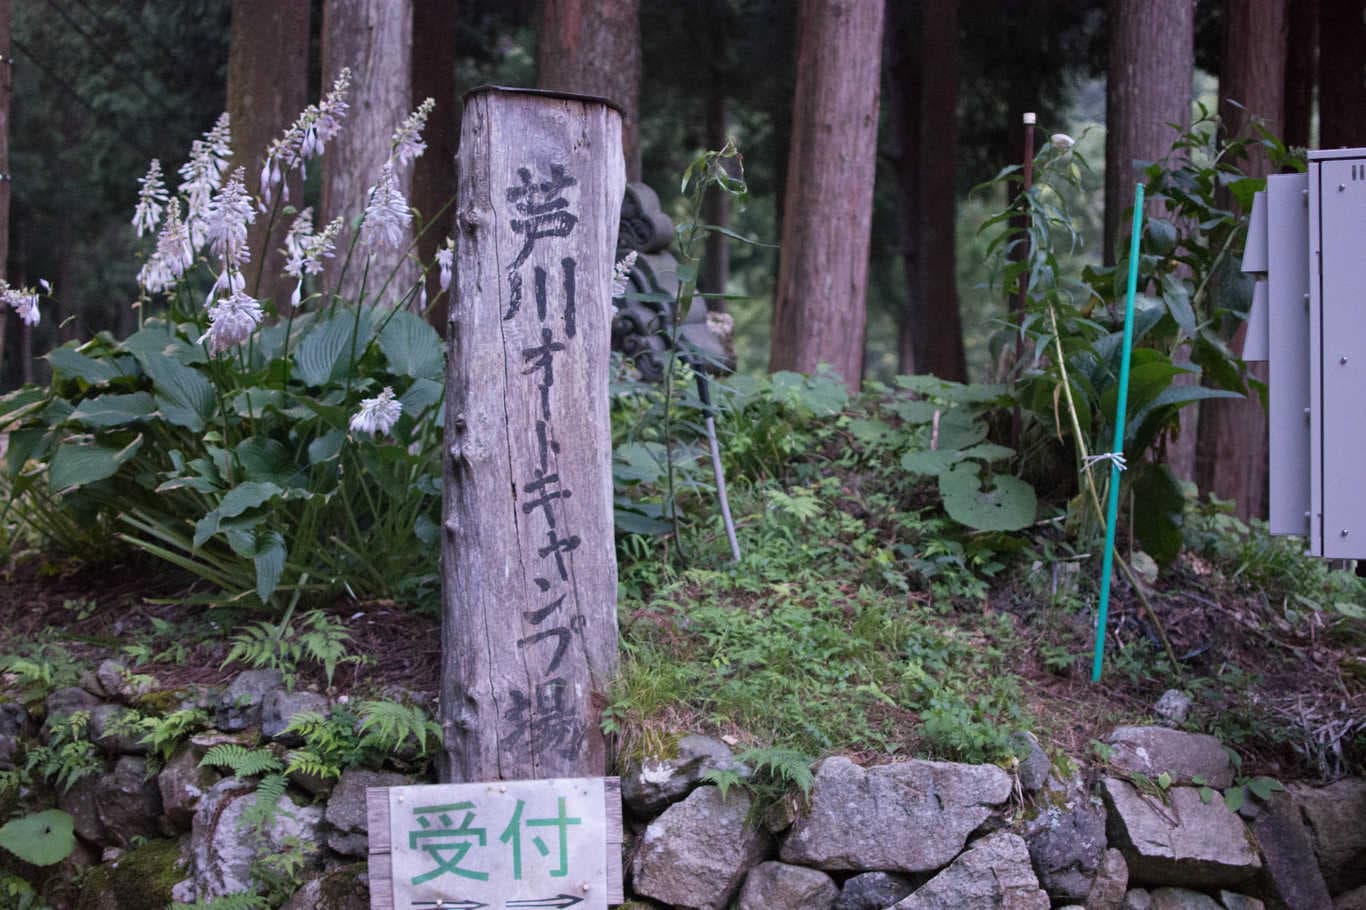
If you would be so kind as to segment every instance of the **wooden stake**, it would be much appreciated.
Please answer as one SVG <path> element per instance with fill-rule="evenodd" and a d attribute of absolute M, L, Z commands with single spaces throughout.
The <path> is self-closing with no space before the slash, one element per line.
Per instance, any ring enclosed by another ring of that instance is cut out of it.
<path fill-rule="evenodd" d="M 443 557 L 444 605 L 441 709 L 444 737 L 443 780 L 468 781 L 604 775 L 609 758 L 600 716 L 617 663 L 616 577 L 607 385 L 610 341 L 610 289 L 619 216 L 625 185 L 620 113 L 600 98 L 484 87 L 466 96 L 461 132 L 457 224 L 457 282 L 449 316 Z"/>

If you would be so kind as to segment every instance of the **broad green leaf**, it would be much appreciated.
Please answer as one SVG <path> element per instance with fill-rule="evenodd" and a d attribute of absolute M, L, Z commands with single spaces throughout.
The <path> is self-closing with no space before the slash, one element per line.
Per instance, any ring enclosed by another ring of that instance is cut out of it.
<path fill-rule="evenodd" d="M 393 314 L 379 335 L 378 344 L 388 363 L 389 370 L 394 374 L 437 381 L 443 378 L 444 368 L 444 347 L 435 329 L 422 318 L 406 310 L 399 310 Z"/>
<path fill-rule="evenodd" d="M 1145 463 L 1138 467 L 1133 484 L 1133 493 L 1138 504 L 1131 518 L 1136 536 L 1144 551 L 1161 565 L 1167 565 L 1179 554 L 1182 547 L 1182 524 L 1185 499 L 1180 483 L 1165 465 Z"/>
<path fill-rule="evenodd" d="M 280 486 L 270 482 L 248 481 L 236 486 L 226 494 L 216 510 L 222 518 L 230 518 L 263 504 L 283 492 Z"/>
<path fill-rule="evenodd" d="M 1236 786 L 1224 792 L 1224 801 L 1227 808 L 1233 812 L 1238 812 L 1242 807 L 1246 798 L 1246 789 L 1242 786 Z"/>
<path fill-rule="evenodd" d="M 284 538 L 277 531 L 265 531 L 256 535 L 257 552 L 254 557 L 256 592 L 262 603 L 267 603 L 278 585 L 284 570 L 286 555 Z"/>
<path fill-rule="evenodd" d="M 1147 248 L 1152 252 L 1160 256 L 1166 256 L 1174 250 L 1179 238 L 1177 229 L 1171 222 L 1163 219 L 1155 218 L 1146 221 L 1144 231 L 1147 236 Z"/>
<path fill-rule="evenodd" d="M 10 392 L 0 397 L 0 418 L 17 419 L 9 415 L 17 415 L 36 406 L 46 400 L 48 393 L 47 389 L 29 385 Z"/>
<path fill-rule="evenodd" d="M 49 352 L 46 357 L 55 372 L 80 379 L 93 385 L 105 384 L 121 374 L 114 365 L 106 360 L 97 360 L 86 356 L 69 347 L 60 347 Z"/>
<path fill-rule="evenodd" d="M 233 412 L 239 416 L 253 418 L 262 416 L 267 409 L 284 410 L 285 397 L 283 392 L 277 389 L 261 388 L 250 388 L 242 391 L 233 397 L 230 406 Z"/>
<path fill-rule="evenodd" d="M 863 419 L 850 419 L 848 426 L 850 432 L 858 442 L 864 445 L 871 445 L 886 439 L 892 431 L 892 427 L 884 421 Z"/>
<path fill-rule="evenodd" d="M 141 357 L 143 368 L 152 381 L 157 404 L 163 416 L 168 422 L 195 432 L 202 432 L 206 422 L 213 412 L 215 398 L 213 388 L 205 376 L 193 368 L 163 354 L 149 353 Z"/>
<path fill-rule="evenodd" d="M 990 462 L 1000 461 L 1015 455 L 1015 450 L 1009 447 L 991 443 L 982 443 L 966 449 L 961 452 L 963 458 L 970 458 Z"/>
<path fill-rule="evenodd" d="M 1162 279 L 1162 297 L 1166 304 L 1168 311 L 1186 337 L 1193 338 L 1197 331 L 1196 318 L 1185 282 L 1173 275 L 1164 275 Z"/>
<path fill-rule="evenodd" d="M 613 477 L 618 482 L 640 482 L 653 483 L 661 479 L 665 471 L 665 457 L 662 444 L 654 443 L 628 443 L 617 447 L 614 453 L 613 464 Z"/>
<path fill-rule="evenodd" d="M 955 449 L 940 449 L 909 452 L 903 455 L 900 463 L 904 470 L 921 475 L 938 476 L 962 460 L 964 456 L 962 451 Z"/>
<path fill-rule="evenodd" d="M 339 455 L 346 440 L 346 434 L 339 430 L 331 430 L 326 433 L 314 439 L 309 445 L 307 450 L 310 464 L 317 464 L 331 460 Z"/>
<path fill-rule="evenodd" d="M 938 424 L 937 448 L 942 450 L 949 449 L 965 449 L 985 439 L 989 430 L 985 422 L 976 419 L 966 411 L 954 408 L 942 414 Z"/>
<path fill-rule="evenodd" d="M 1007 531 L 1018 530 L 1033 523 L 1037 507 L 1036 495 L 1030 485 L 1010 475 L 997 475 L 992 478 L 990 488 L 985 488 L 978 474 L 980 467 L 974 462 L 964 462 L 939 475 L 938 482 L 945 509 L 951 518 L 973 529 Z"/>
<path fill-rule="evenodd" d="M 76 845 L 73 829 L 73 818 L 67 813 L 56 808 L 19 817 L 10 821 L 0 828 L 0 845 L 23 861 L 38 866 L 50 866 L 61 862 L 71 854 Z"/>
<path fill-rule="evenodd" d="M 121 343 L 121 349 L 136 356 L 140 362 L 148 354 L 165 356 L 185 365 L 208 362 L 208 355 L 203 345 L 194 343 L 179 333 L 173 331 L 166 322 L 159 320 L 147 322 L 144 327 Z M 190 339 L 198 336 L 199 328 L 190 325 L 181 326 Z"/>
<path fill-rule="evenodd" d="M 398 400 L 402 408 L 402 413 L 415 419 L 421 416 L 431 408 L 442 400 L 444 393 L 444 383 L 420 378 L 414 381 L 405 393 L 401 395 Z M 441 419 L 439 411 L 434 414 L 426 414 L 426 420 Z"/>
<path fill-rule="evenodd" d="M 288 448 L 277 440 L 266 438 L 252 437 L 240 442 L 235 451 L 238 463 L 241 467 L 247 481 L 264 481 L 284 485 L 299 471 Z"/>
<path fill-rule="evenodd" d="M 69 441 L 59 445 L 48 468 L 49 488 L 56 494 L 112 477 L 121 465 L 133 457 L 141 446 L 143 437 L 139 434 L 127 445 L 121 448 L 92 441 Z"/>
<path fill-rule="evenodd" d="M 360 355 L 370 331 L 370 312 L 364 308 L 349 308 L 339 312 L 330 319 L 317 325 L 303 338 L 294 354 L 295 376 L 307 385 L 320 387 L 336 376 L 347 374 L 352 354 Z"/>
<path fill-rule="evenodd" d="M 156 412 L 156 405 L 151 395 L 144 392 L 127 394 L 107 394 L 87 399 L 79 403 L 73 412 L 70 419 L 74 421 L 97 427 L 118 426 L 145 420 Z"/>
<path fill-rule="evenodd" d="M 1259 776 L 1247 781 L 1247 789 L 1262 801 L 1269 801 L 1275 792 L 1284 791 L 1284 786 L 1274 778 Z"/>
<path fill-rule="evenodd" d="M 935 402 L 920 400 L 914 401 L 898 401 L 886 406 L 889 411 L 907 423 L 916 424 L 931 423 L 936 412 L 943 412 L 943 407 Z"/>

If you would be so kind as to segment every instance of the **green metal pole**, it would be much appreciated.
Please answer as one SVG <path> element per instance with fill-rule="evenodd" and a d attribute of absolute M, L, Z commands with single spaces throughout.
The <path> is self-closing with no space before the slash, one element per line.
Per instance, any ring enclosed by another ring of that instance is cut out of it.
<path fill-rule="evenodd" d="M 1130 248 L 1124 329 L 1112 455 L 1122 456 L 1123 450 L 1133 333 L 1133 326 L 1145 186 L 1140 183 L 1136 187 Z M 1121 469 L 1120 463 L 1112 457 L 1106 524 L 1106 539 L 1102 565 L 1101 590 L 1097 619 L 1092 674 L 1092 682 L 1099 682 L 1102 672 L 1116 529 Z"/>

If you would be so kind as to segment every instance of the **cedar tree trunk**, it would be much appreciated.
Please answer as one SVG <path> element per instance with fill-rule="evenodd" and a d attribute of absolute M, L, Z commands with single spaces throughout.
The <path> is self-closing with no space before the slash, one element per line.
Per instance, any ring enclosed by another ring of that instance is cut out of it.
<path fill-rule="evenodd" d="M 878 120 L 880 54 L 883 11 L 882 0 L 800 0 L 797 31 L 797 73 L 784 205 L 780 268 L 774 308 L 770 370 L 814 371 L 821 362 L 831 365 L 852 391 L 860 386 L 865 320 L 865 304 Z"/>

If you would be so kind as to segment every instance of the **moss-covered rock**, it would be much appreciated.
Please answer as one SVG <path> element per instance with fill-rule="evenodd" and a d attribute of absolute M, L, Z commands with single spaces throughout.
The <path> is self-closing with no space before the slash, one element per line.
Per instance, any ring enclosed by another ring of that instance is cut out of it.
<path fill-rule="evenodd" d="M 93 868 L 86 875 L 76 910 L 163 910 L 172 902 L 171 893 L 173 886 L 187 875 L 180 866 L 180 849 L 176 840 L 160 839 L 148 842 L 127 852 L 116 861 Z"/>

